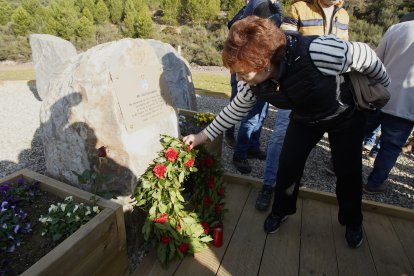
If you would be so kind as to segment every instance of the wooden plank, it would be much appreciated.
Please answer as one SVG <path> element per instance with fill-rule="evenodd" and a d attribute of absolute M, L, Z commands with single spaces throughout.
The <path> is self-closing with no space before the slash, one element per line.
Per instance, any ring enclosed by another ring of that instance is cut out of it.
<path fill-rule="evenodd" d="M 407 256 L 411 263 L 411 266 L 414 267 L 414 222 L 397 218 L 391 217 L 390 219 L 396 233 L 402 245 Z"/>
<path fill-rule="evenodd" d="M 164 268 L 157 258 L 157 254 L 155 249 L 153 249 L 145 256 L 143 261 L 136 269 L 131 275 L 132 276 L 166 276 L 173 275 L 176 270 L 180 264 L 182 260 L 176 260 L 172 261 L 168 267 Z"/>
<path fill-rule="evenodd" d="M 349 247 L 346 241 L 345 236 L 345 227 L 340 225 L 337 221 L 338 213 L 338 206 L 331 206 L 331 215 L 333 227 L 334 240 L 336 251 L 338 266 L 339 275 L 347 275 L 351 276 L 356 275 L 361 275 L 368 276 L 377 274 L 370 250 L 365 233 L 364 234 L 364 239 L 363 243 L 360 248 L 354 249 Z"/>
<path fill-rule="evenodd" d="M 224 227 L 223 246 L 219 248 L 212 246 L 208 249 L 194 255 L 194 257 L 187 256 L 183 261 L 177 271 L 176 275 L 195 275 L 199 276 L 204 275 L 210 275 L 215 274 L 218 270 L 222 259 L 233 234 L 239 218 L 240 217 L 247 199 L 250 192 L 250 188 L 239 185 L 229 184 L 231 185 L 226 185 L 226 191 L 225 208 L 229 210 L 225 215 L 223 223 Z"/>
<path fill-rule="evenodd" d="M 364 213 L 364 227 L 378 275 L 414 275 L 414 271 L 407 256 L 406 255 L 389 218 L 385 216 L 373 213 Z"/>
<path fill-rule="evenodd" d="M 330 211 L 331 205 L 313 200 L 307 199 L 303 199 L 302 214 L 302 222 L 300 262 L 300 270 L 299 275 L 338 275 L 337 263 L 332 228 L 332 223 Z"/>
<path fill-rule="evenodd" d="M 242 214 L 237 225 L 229 246 L 224 257 L 218 272 L 218 275 L 257 275 L 265 241 L 266 235 L 263 229 L 263 224 L 266 217 L 266 213 L 259 212 L 254 207 L 258 192 L 257 190 L 253 190 L 249 195 Z"/>
<path fill-rule="evenodd" d="M 299 271 L 300 242 L 301 228 L 302 199 L 298 199 L 297 206 L 297 213 L 293 215 L 289 216 L 288 220 L 284 222 L 279 231 L 275 234 L 268 234 L 267 237 L 260 268 L 259 275 L 267 276 L 268 275 L 298 275 Z"/>

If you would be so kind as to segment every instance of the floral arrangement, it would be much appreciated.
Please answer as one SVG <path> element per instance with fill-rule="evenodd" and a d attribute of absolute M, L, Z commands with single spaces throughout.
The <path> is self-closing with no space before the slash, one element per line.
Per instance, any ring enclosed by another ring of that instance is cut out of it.
<path fill-rule="evenodd" d="M 31 224 L 27 219 L 27 215 L 22 208 L 29 205 L 39 194 L 39 182 L 29 183 L 25 183 L 24 178 L 20 178 L 15 182 L 6 182 L 0 184 L 0 200 L 1 204 L 0 215 L 0 251 L 12 252 L 19 246 L 24 235 L 30 232 L 32 228 Z"/>
<path fill-rule="evenodd" d="M 208 155 L 202 150 L 191 150 L 179 139 L 164 135 L 160 137 L 163 149 L 141 177 L 135 191 L 136 205 L 147 213 L 147 219 L 143 227 L 143 233 L 146 240 L 152 238 L 156 240 L 158 257 L 162 264 L 167 264 L 176 257 L 183 258 L 185 254 L 198 252 L 206 248 L 212 239 L 210 235 L 210 224 L 221 224 L 223 216 L 224 192 L 221 181 L 221 175 L 217 173 L 218 179 L 209 184 L 197 179 L 220 172 L 219 163 L 214 156 Z M 185 200 L 181 193 L 184 192 L 184 185 L 188 186 L 192 192 L 189 200 Z M 199 201 L 199 197 L 205 199 L 205 201 Z M 199 172 L 203 173 L 198 177 L 196 176 Z"/>
<path fill-rule="evenodd" d="M 51 234 L 53 241 L 57 241 L 61 239 L 69 236 L 100 212 L 98 206 L 86 206 L 82 203 L 79 204 L 73 201 L 73 197 L 69 196 L 64 199 L 64 202 L 51 205 L 48 211 L 48 215 L 42 216 L 38 220 L 43 224 L 43 228 L 42 235 Z"/>
<path fill-rule="evenodd" d="M 213 121 L 215 117 L 215 115 L 209 112 L 203 113 L 205 112 L 198 112 L 198 113 L 194 115 L 195 120 L 196 119 L 199 126 L 203 126 L 207 125 Z"/>

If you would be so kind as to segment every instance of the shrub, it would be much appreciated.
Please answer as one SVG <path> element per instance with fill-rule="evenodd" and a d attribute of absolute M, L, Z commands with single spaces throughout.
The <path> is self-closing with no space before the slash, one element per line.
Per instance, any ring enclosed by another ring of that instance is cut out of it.
<path fill-rule="evenodd" d="M 218 14 L 220 10 L 220 1 L 218 0 L 187 0 L 185 9 L 192 20 L 193 22 L 200 23 L 204 21 L 209 21 L 214 19 Z"/>
<path fill-rule="evenodd" d="M 77 12 L 73 3 L 73 1 L 61 0 L 53 0 L 48 7 L 48 14 L 46 30 L 47 33 L 61 37 L 68 40 L 72 40 L 75 34 L 75 30 L 72 26 L 76 26 L 78 20 L 77 17 Z"/>
<path fill-rule="evenodd" d="M 179 0 L 163 0 L 162 3 L 161 7 L 163 11 L 164 15 L 163 15 L 162 19 L 165 24 L 174 25 L 178 24 L 177 23 L 177 19 L 180 9 L 181 1 Z"/>
<path fill-rule="evenodd" d="M 123 8 L 123 4 L 122 0 L 109 0 L 109 6 L 110 16 L 111 22 L 115 24 L 120 22 L 122 17 Z"/>
<path fill-rule="evenodd" d="M 21 6 L 20 6 L 13 12 L 12 17 L 12 29 L 15 35 L 20 36 L 18 35 L 23 36 L 27 35 L 29 31 L 33 28 L 34 22 L 32 16 Z"/>
<path fill-rule="evenodd" d="M 95 16 L 95 20 L 97 24 L 102 24 L 106 22 L 108 20 L 109 16 L 109 12 L 107 7 L 103 1 L 101 0 L 99 0 L 96 5 Z"/>
<path fill-rule="evenodd" d="M 9 5 L 8 1 L 0 0 L 0 25 L 6 25 L 10 20 L 11 15 L 13 14 L 13 10 L 11 6 Z"/>

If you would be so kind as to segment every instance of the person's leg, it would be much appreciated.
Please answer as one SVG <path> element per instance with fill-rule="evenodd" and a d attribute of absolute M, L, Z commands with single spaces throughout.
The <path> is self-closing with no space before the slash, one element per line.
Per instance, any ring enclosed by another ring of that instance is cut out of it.
<path fill-rule="evenodd" d="M 279 159 L 284 139 L 289 122 L 290 110 L 285 110 L 279 109 L 276 114 L 275 120 L 275 124 L 272 135 L 267 147 L 267 154 L 264 173 L 264 178 L 262 190 L 259 194 L 255 206 L 257 210 L 263 211 L 267 210 L 270 204 L 272 192 L 276 184 L 276 177 L 278 169 L 279 163 Z"/>
<path fill-rule="evenodd" d="M 236 146 L 234 151 L 233 158 L 233 163 L 236 167 L 241 173 L 251 173 L 251 168 L 247 159 L 248 155 L 248 151 L 252 134 L 262 117 L 262 113 L 263 105 L 268 104 L 263 101 L 258 101 L 253 108 L 241 121 L 238 133 Z"/>
<path fill-rule="evenodd" d="M 384 182 L 388 177 L 391 170 L 394 166 L 403 146 L 407 140 L 414 126 L 414 122 L 398 117 L 383 113 L 382 112 L 381 121 L 381 147 L 375 160 L 373 169 L 368 178 L 367 184 L 364 189 L 368 192 L 385 192 L 385 187 Z"/>
<path fill-rule="evenodd" d="M 361 145 L 364 135 L 364 128 L 366 120 L 365 114 L 356 110 L 351 117 L 333 127 L 329 132 L 329 136 L 332 155 L 335 171 L 337 177 L 336 192 L 339 207 L 338 218 L 339 223 L 346 226 L 346 230 L 345 237 L 348 243 L 351 248 L 356 248 L 361 245 L 363 240 L 362 221 L 363 218 L 361 209 L 362 193 L 362 156 Z"/>
<path fill-rule="evenodd" d="M 373 148 L 376 142 L 378 134 L 381 128 L 380 125 L 380 113 L 378 110 L 377 112 L 369 114 L 367 117 L 367 121 L 365 127 L 364 132 L 363 149 L 369 151 Z"/>
<path fill-rule="evenodd" d="M 256 158 L 261 160 L 265 160 L 266 156 L 266 153 L 261 151 L 260 146 L 260 137 L 264 121 L 267 116 L 268 112 L 268 108 L 269 104 L 267 102 L 260 100 L 259 99 L 257 105 L 258 115 L 258 119 L 256 124 L 251 134 L 249 146 L 248 151 L 248 158 Z M 262 106 L 261 108 L 260 110 L 260 106 Z"/>
<path fill-rule="evenodd" d="M 296 212 L 296 202 L 300 180 L 302 176 L 304 168 L 308 155 L 323 135 L 324 131 L 314 126 L 307 126 L 293 120 L 291 120 L 287 129 L 280 156 L 275 191 L 275 196 L 273 202 L 272 213 L 278 216 L 282 217 Z"/>
<path fill-rule="evenodd" d="M 236 145 L 236 141 L 234 137 L 235 133 L 235 128 L 233 125 L 232 127 L 226 130 L 224 136 L 226 144 L 231 148 L 234 148 Z M 236 96 L 237 92 L 237 83 L 236 76 L 235 74 L 231 74 L 231 78 L 230 82 L 231 86 L 231 93 L 230 102 Z"/>

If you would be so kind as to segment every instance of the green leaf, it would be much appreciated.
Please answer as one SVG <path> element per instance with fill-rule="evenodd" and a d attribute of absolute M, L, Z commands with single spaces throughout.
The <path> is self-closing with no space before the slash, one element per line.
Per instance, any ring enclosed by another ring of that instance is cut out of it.
<path fill-rule="evenodd" d="M 213 240 L 210 236 L 207 236 L 203 237 L 199 240 L 206 243 L 212 242 L 211 241 Z"/>
<path fill-rule="evenodd" d="M 161 243 L 158 246 L 157 250 L 157 254 L 159 259 L 161 263 L 166 264 L 167 262 L 167 246 Z"/>
<path fill-rule="evenodd" d="M 162 213 L 166 213 L 167 209 L 167 206 L 161 203 L 158 205 L 158 208 L 161 214 Z"/>
<path fill-rule="evenodd" d="M 159 229 L 162 230 L 167 230 L 168 228 L 168 224 L 166 223 L 154 223 L 154 226 Z"/>
<path fill-rule="evenodd" d="M 151 217 L 155 217 L 156 207 L 157 206 L 152 206 L 149 211 L 150 212 L 148 212 Z"/>
<path fill-rule="evenodd" d="M 181 184 L 184 180 L 185 176 L 185 172 L 183 170 L 179 175 L 179 181 Z"/>
<path fill-rule="evenodd" d="M 136 207 L 137 206 L 145 205 L 146 204 L 146 200 L 144 199 L 141 200 L 136 203 Z"/>
<path fill-rule="evenodd" d="M 176 193 L 177 198 L 182 202 L 185 202 L 185 200 L 182 196 L 181 193 Z"/>

